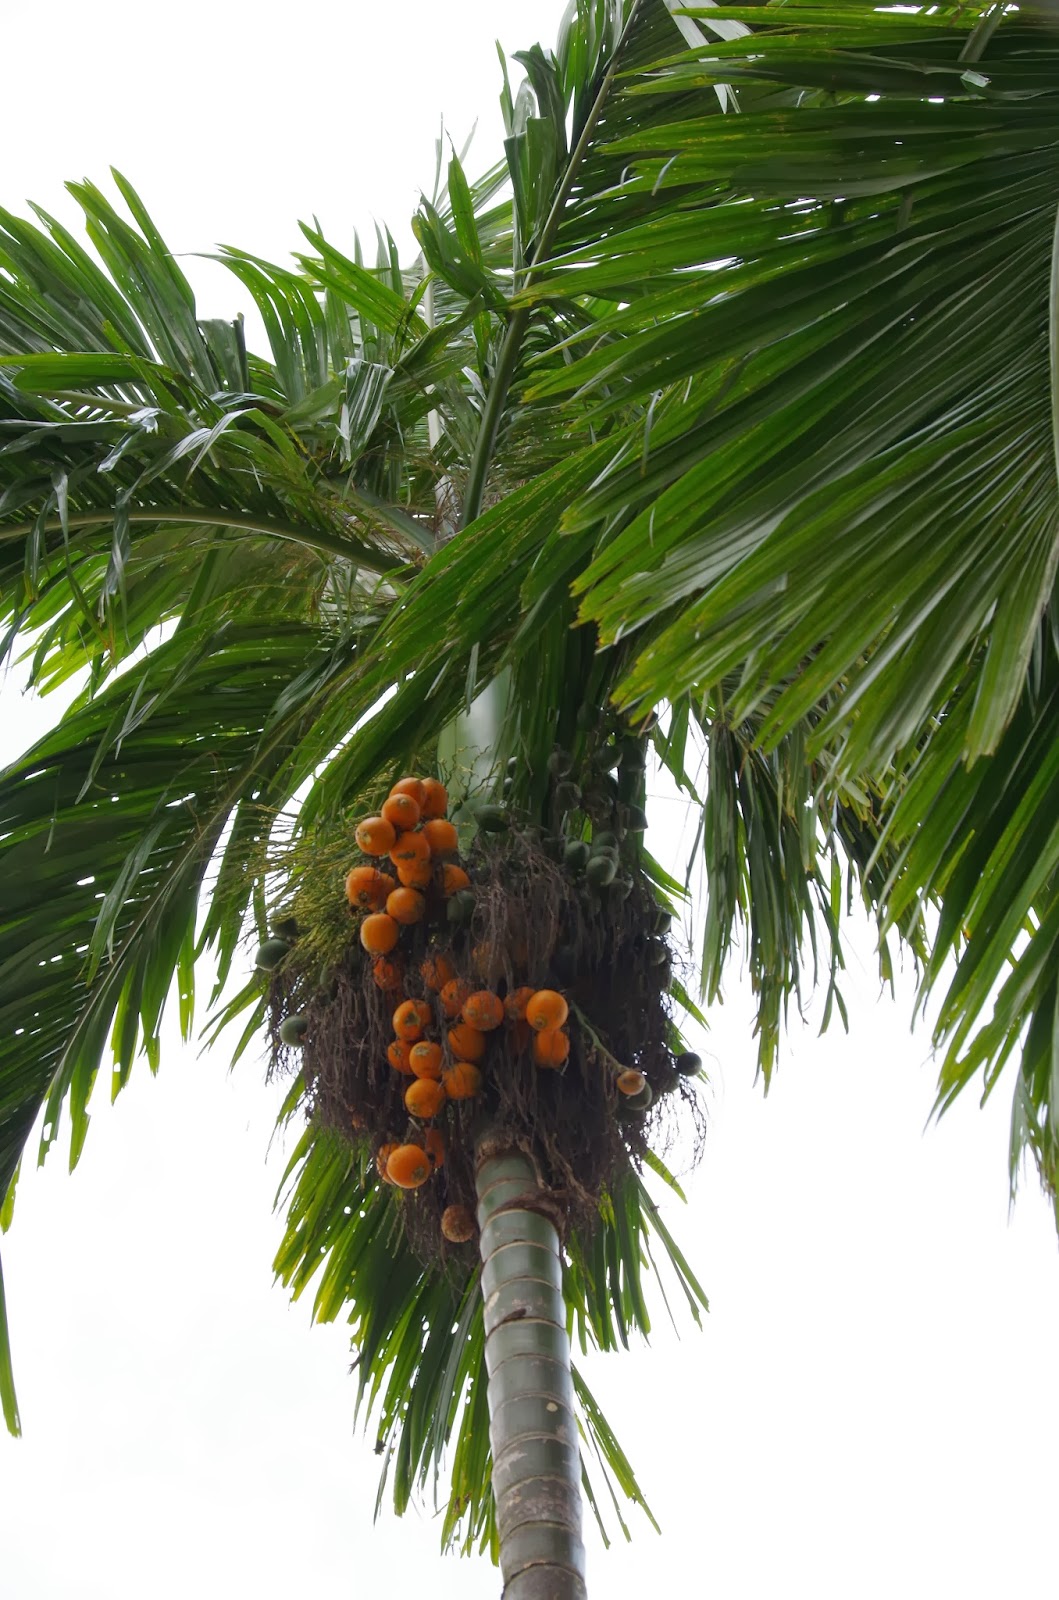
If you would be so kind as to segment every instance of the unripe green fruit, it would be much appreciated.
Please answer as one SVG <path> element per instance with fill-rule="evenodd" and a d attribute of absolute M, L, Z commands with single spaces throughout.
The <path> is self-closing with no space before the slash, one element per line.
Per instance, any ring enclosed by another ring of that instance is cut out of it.
<path fill-rule="evenodd" d="M 308 1021 L 303 1015 L 293 1014 L 285 1018 L 280 1026 L 279 1035 L 282 1043 L 289 1046 L 296 1046 L 301 1044 L 308 1030 Z"/>
<path fill-rule="evenodd" d="M 702 1067 L 702 1061 L 700 1056 L 693 1052 L 683 1052 L 676 1057 L 674 1064 L 677 1072 L 684 1076 L 693 1076 L 699 1073 Z"/>
<path fill-rule="evenodd" d="M 556 786 L 555 793 L 555 802 L 560 811 L 567 812 L 578 808 L 581 803 L 582 795 L 580 787 L 575 783 L 568 781 L 563 781 Z"/>
<path fill-rule="evenodd" d="M 617 859 L 609 853 L 599 853 L 592 856 L 586 866 L 586 876 L 590 884 L 597 888 L 602 888 L 613 883 L 617 872 Z"/>
<path fill-rule="evenodd" d="M 288 941 L 282 938 L 270 938 L 260 945 L 255 956 L 255 965 L 259 970 L 274 971 L 290 949 Z"/>
<path fill-rule="evenodd" d="M 447 918 L 452 924 L 463 925 L 469 923 L 474 912 L 475 906 L 475 897 L 473 891 L 466 889 L 461 889 L 451 896 L 447 903 Z"/>
<path fill-rule="evenodd" d="M 563 852 L 563 864 L 572 871 L 579 871 L 584 869 L 588 863 L 590 853 L 588 844 L 582 840 L 571 840 L 566 845 Z"/>

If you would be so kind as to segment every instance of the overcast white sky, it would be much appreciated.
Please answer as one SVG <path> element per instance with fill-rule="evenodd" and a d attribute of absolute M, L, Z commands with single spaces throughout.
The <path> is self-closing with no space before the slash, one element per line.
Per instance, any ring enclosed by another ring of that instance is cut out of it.
<path fill-rule="evenodd" d="M 750 1002 L 736 981 L 708 1036 L 712 1133 L 686 1209 L 670 1200 L 667 1211 L 712 1300 L 705 1331 L 676 1342 L 661 1325 L 649 1351 L 589 1362 L 587 1375 L 635 1463 L 664 1530 L 660 1539 L 634 1515 L 635 1543 L 604 1553 L 589 1533 L 591 1593 L 622 1600 L 656 1589 L 742 1600 L 782 1594 L 824 1599 L 1049 1593 L 1053 1587 L 1059 1282 L 1051 1217 L 1031 1178 L 1009 1224 L 1005 1167 L 1009 1087 L 1004 1080 L 983 1113 L 971 1099 L 925 1130 L 933 1096 L 926 1034 L 909 1035 L 910 983 L 894 1002 L 879 1000 L 866 930 L 850 977 L 851 1033 L 822 1040 L 797 1027 L 767 1103 L 754 1086 Z M 270 1282 L 279 1224 L 269 1210 L 281 1163 L 265 1157 L 276 1099 L 249 1058 L 237 1070 L 172 1048 L 156 1081 L 142 1070 L 113 1111 L 101 1096 L 81 1167 L 68 1179 L 60 1156 L 25 1174 L 4 1255 L 25 1438 L 0 1441 L 1 1600 L 170 1600 L 249 1593 L 265 1600 L 318 1591 L 353 1599 L 401 1570 L 442 1596 L 495 1597 L 500 1586 L 490 1567 L 439 1556 L 430 1510 L 372 1525 L 377 1460 L 352 1427 L 348 1345 L 341 1328 L 314 1329 Z M 120 167 L 137 186 L 176 250 L 205 250 L 221 239 L 277 259 L 298 243 L 296 219 L 316 215 L 339 244 L 383 216 L 403 240 L 419 184 L 430 187 L 440 116 L 458 144 L 478 119 L 477 170 L 498 152 L 496 35 L 509 50 L 554 38 L 561 0 L 380 6 L 322 1 L 302 11 L 225 0 L 168 7 L 60 4 L 8 8 L 0 203 L 17 210 L 28 196 L 70 218 L 61 181 Z M 46 712 L 3 691 L 4 756 L 30 740 Z M 680 803 L 661 793 L 652 800 L 651 849 L 669 855 L 688 819 Z M 205 315 L 232 315 L 246 301 L 215 269 L 193 268 Z"/>

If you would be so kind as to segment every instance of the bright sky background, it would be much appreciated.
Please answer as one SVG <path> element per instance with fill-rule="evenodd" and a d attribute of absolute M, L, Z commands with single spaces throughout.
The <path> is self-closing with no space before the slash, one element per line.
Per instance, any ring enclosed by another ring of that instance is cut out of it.
<path fill-rule="evenodd" d="M 706 1040 L 712 1132 L 685 1209 L 670 1198 L 666 1211 L 712 1300 L 704 1332 L 675 1341 L 660 1315 L 650 1350 L 588 1362 L 586 1374 L 632 1458 L 664 1530 L 660 1539 L 634 1514 L 634 1541 L 605 1553 L 589 1531 L 590 1592 L 618 1600 L 664 1591 L 753 1600 L 779 1594 L 826 1599 L 1044 1594 L 1053 1587 L 1059 1278 L 1051 1217 L 1031 1178 L 1009 1223 L 1005 1164 L 1010 1085 L 1004 1080 L 983 1113 L 968 1101 L 930 1128 L 933 1074 L 925 1031 L 910 1035 L 911 981 L 881 1001 L 865 929 L 848 981 L 851 1033 L 822 1040 L 797 1024 L 767 1103 L 755 1086 L 750 998 L 736 981 Z M 500 1592 L 490 1567 L 439 1556 L 430 1509 L 372 1524 L 377 1462 L 350 1422 L 354 1392 L 343 1328 L 315 1329 L 270 1281 L 279 1223 L 270 1210 L 282 1160 L 265 1156 L 277 1098 L 249 1057 L 237 1069 L 170 1048 L 157 1081 L 142 1069 L 113 1110 L 100 1095 L 83 1161 L 71 1180 L 60 1156 L 24 1175 L 4 1256 L 25 1438 L 0 1441 L 2 1600 L 186 1600 L 186 1596 L 358 1596 L 413 1577 L 436 1595 L 482 1600 Z M 58 3 L 8 8 L 0 203 L 17 210 L 28 197 L 72 220 L 61 181 L 86 175 L 103 184 L 113 162 L 136 184 L 175 250 L 193 252 L 225 240 L 278 260 L 298 243 L 297 218 L 316 216 L 340 246 L 383 216 L 403 242 L 419 185 L 431 186 L 440 116 L 459 145 L 477 118 L 475 171 L 499 151 L 497 35 L 509 51 L 554 38 L 562 0 L 379 6 L 321 0 L 305 11 L 225 0 L 166 6 Z M 2 699 L 3 758 L 22 748 L 53 713 L 5 688 Z M 677 799 L 654 795 L 649 847 L 668 857 L 691 822 Z M 191 266 L 205 315 L 234 314 L 246 300 L 214 267 Z"/>

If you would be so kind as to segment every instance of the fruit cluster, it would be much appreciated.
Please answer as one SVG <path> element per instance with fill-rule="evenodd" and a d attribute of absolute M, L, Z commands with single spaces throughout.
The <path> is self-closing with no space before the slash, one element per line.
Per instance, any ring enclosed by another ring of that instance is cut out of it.
<path fill-rule="evenodd" d="M 460 832 L 447 817 L 448 794 L 437 778 L 405 777 L 395 784 L 384 803 L 354 828 L 361 859 L 349 866 L 348 835 L 337 839 L 316 900 L 294 898 L 285 908 L 307 926 L 302 936 L 292 916 L 258 961 L 276 974 L 271 986 L 273 1037 L 280 1046 L 304 1046 L 303 1071 L 323 1119 L 369 1143 L 380 1179 L 398 1191 L 421 1191 L 403 1218 L 428 1258 L 445 1241 L 473 1238 L 474 1148 L 482 1124 L 497 1121 L 528 1134 L 555 1183 L 588 1207 L 623 1161 L 643 1151 L 645 1114 L 656 1096 L 670 1094 L 700 1065 L 697 1058 L 677 1055 L 664 1001 L 668 972 L 655 953 L 667 951 L 661 910 L 638 868 L 632 836 L 601 827 L 603 819 L 621 827 L 632 807 L 564 825 L 560 836 L 502 806 L 462 804 Z M 321 966 L 318 928 L 334 917 L 336 957 Z M 335 897 L 335 869 L 346 873 L 347 921 Z M 475 830 L 461 858 L 462 819 Z"/>

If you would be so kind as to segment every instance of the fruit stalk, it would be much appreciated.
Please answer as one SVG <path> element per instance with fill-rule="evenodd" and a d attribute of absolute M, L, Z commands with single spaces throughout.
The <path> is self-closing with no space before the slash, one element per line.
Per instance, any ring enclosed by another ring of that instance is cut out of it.
<path fill-rule="evenodd" d="M 477 1191 L 493 1475 L 505 1600 L 586 1600 L 584 1547 L 581 1538 L 580 1456 L 563 1294 L 560 1246 L 556 1227 L 547 1214 L 547 1191 L 540 1189 L 532 1162 L 521 1152 L 483 1138 L 478 1146 Z"/>

